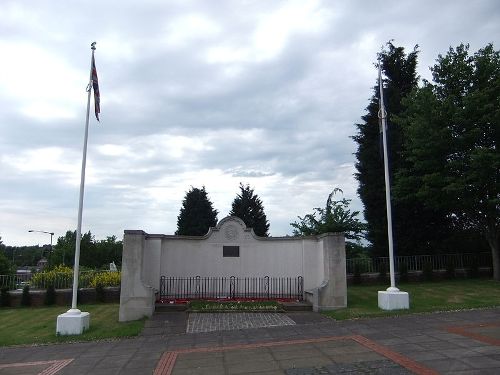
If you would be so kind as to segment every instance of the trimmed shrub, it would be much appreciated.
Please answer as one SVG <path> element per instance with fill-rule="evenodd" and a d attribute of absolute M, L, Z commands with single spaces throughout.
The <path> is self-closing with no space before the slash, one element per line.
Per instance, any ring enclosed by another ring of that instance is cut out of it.
<path fill-rule="evenodd" d="M 407 262 L 401 262 L 399 265 L 399 282 L 408 282 L 409 279 L 408 274 L 408 267 L 406 263 Z"/>
<path fill-rule="evenodd" d="M 105 302 L 104 286 L 102 284 L 98 284 L 95 286 L 96 292 L 96 301 L 99 302 Z"/>
<path fill-rule="evenodd" d="M 433 266 L 431 262 L 425 262 L 423 265 L 422 273 L 422 277 L 424 281 L 432 281 L 433 279 Z"/>
<path fill-rule="evenodd" d="M 476 256 L 474 256 L 471 260 L 470 266 L 468 269 L 468 276 L 471 278 L 478 278 L 479 276 L 479 265 L 478 260 Z"/>
<path fill-rule="evenodd" d="M 455 265 L 453 261 L 449 259 L 446 265 L 446 278 L 449 279 L 454 279 L 455 277 Z"/>
<path fill-rule="evenodd" d="M 9 307 L 10 305 L 10 299 L 9 288 L 7 287 L 3 287 L 2 289 L 1 287 L 0 298 L 0 306 L 3 307 Z"/>
<path fill-rule="evenodd" d="M 94 275 L 93 279 L 90 282 L 90 286 L 96 288 L 99 284 L 103 287 L 110 286 L 120 286 L 121 280 L 121 272 L 117 271 L 116 272 L 112 271 L 104 271 L 106 272 L 101 272 Z"/>
<path fill-rule="evenodd" d="M 69 267 L 61 265 L 57 265 L 53 270 L 42 272 L 34 274 L 31 280 L 31 284 L 40 288 L 43 288 L 49 285 L 53 285 L 57 289 L 69 288 L 72 286 L 73 276 L 73 269 Z"/>
<path fill-rule="evenodd" d="M 56 301 L 56 291 L 54 285 L 52 285 L 52 284 L 47 287 L 44 304 L 48 306 L 53 305 L 54 305 Z"/>
<path fill-rule="evenodd" d="M 361 266 L 357 261 L 354 265 L 353 282 L 353 284 L 357 285 L 361 284 L 362 279 L 361 278 Z"/>
<path fill-rule="evenodd" d="M 379 270 L 378 279 L 381 282 L 387 282 L 387 265 L 383 262 L 382 261 L 379 265 L 378 272 Z"/>
<path fill-rule="evenodd" d="M 22 292 L 21 305 L 26 307 L 31 306 L 31 300 L 30 289 L 29 285 L 25 285 Z"/>

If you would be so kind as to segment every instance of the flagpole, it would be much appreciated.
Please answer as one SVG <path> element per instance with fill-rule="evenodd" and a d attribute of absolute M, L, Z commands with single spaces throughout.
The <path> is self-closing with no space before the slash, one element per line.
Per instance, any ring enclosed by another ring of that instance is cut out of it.
<path fill-rule="evenodd" d="M 78 222 L 76 236 L 75 255 L 74 264 L 73 283 L 72 306 L 68 312 L 79 314 L 80 310 L 77 307 L 77 295 L 78 289 L 79 267 L 80 253 L 81 237 L 82 215 L 84 194 L 85 174 L 87 149 L 89 122 L 90 104 L 92 86 L 92 62 L 94 58 L 94 54 L 96 42 L 92 42 L 91 45 L 92 54 L 90 68 L 89 84 L 87 88 L 88 94 L 86 118 L 85 131 L 84 137 L 83 152 L 81 171 L 81 179 L 79 197 Z"/>
<path fill-rule="evenodd" d="M 387 221 L 388 240 L 389 252 L 390 278 L 391 286 L 386 290 L 395 292 L 399 291 L 395 284 L 394 259 L 393 243 L 392 222 L 391 197 L 390 186 L 390 180 L 388 164 L 387 139 L 386 133 L 387 123 L 387 113 L 384 104 L 383 89 L 381 73 L 381 61 L 379 61 L 378 73 L 380 98 L 379 109 L 378 115 L 381 121 L 382 132 L 383 136 L 383 145 L 384 165 L 385 187 L 386 199 Z"/>

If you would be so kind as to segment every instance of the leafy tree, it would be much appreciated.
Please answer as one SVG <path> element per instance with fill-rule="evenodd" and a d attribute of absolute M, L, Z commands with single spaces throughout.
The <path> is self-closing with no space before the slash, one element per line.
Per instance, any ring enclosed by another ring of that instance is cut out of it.
<path fill-rule="evenodd" d="M 47 245 L 41 246 L 36 245 L 34 246 L 5 246 L 4 251 L 5 254 L 9 260 L 13 260 L 13 266 L 22 266 L 35 265 L 42 257 L 42 253 L 51 245 Z"/>
<path fill-rule="evenodd" d="M 80 265 L 84 267 L 95 268 L 107 268 L 112 261 L 116 264 L 121 265 L 122 241 L 117 241 L 115 236 L 109 236 L 104 240 L 96 241 L 90 231 L 82 235 L 80 246 Z M 63 258 L 65 265 L 73 266 L 74 262 L 74 258 L 76 241 L 76 231 L 67 231 L 64 237 L 59 237 L 57 243 L 54 247 L 54 251 L 50 259 L 51 265 L 56 265 L 63 264 Z"/>
<path fill-rule="evenodd" d="M 56 245 L 54 247 L 52 257 L 50 258 L 51 266 L 61 264 L 63 263 L 63 257 L 65 265 L 73 266 L 74 262 L 76 239 L 76 231 L 67 231 L 65 235 L 58 238 Z M 92 250 L 94 238 L 90 231 L 82 235 L 80 246 L 80 265 L 87 266 L 87 262 L 89 258 L 92 258 L 93 252 Z"/>
<path fill-rule="evenodd" d="M 343 232 L 347 240 L 360 240 L 367 226 L 358 219 L 359 211 L 350 212 L 349 205 L 352 200 L 344 198 L 336 200 L 334 198 L 337 193 L 343 194 L 342 189 L 336 188 L 329 194 L 325 208 L 313 208 L 314 212 L 303 217 L 298 216 L 300 222 L 294 222 L 290 224 L 294 229 L 293 231 L 294 235 L 317 235 L 330 232 L 334 233 L 339 232 Z"/>
<path fill-rule="evenodd" d="M 500 156 L 498 149 L 500 125 L 500 54 L 490 44 L 473 55 L 469 55 L 469 46 L 462 44 L 455 48 L 450 48 L 445 56 L 439 55 L 436 64 L 432 69 L 434 83 L 425 82 L 423 88 L 417 90 L 406 100 L 407 109 L 398 121 L 406 133 L 404 147 L 407 163 L 398 173 L 395 192 L 400 200 L 414 201 L 433 209 L 445 212 L 450 225 L 457 230 L 468 231 L 473 230 L 482 234 L 487 240 L 493 256 L 494 278 L 500 280 L 499 232 L 500 224 L 500 197 L 499 186 Z"/>
<path fill-rule="evenodd" d="M 104 266 L 108 267 L 110 263 L 114 262 L 117 266 L 121 266 L 122 255 L 123 247 L 123 243 L 119 240 L 114 236 L 109 236 L 104 240 L 94 242 L 95 251 L 97 259 L 98 266 Z"/>
<path fill-rule="evenodd" d="M 0 238 L 0 275 L 6 275 L 11 273 L 12 272 L 12 268 L 10 263 L 4 251 L 5 250 L 5 246 L 2 242 L 1 237 Z"/>
<path fill-rule="evenodd" d="M 13 271 L 12 265 L 6 256 L 3 251 L 0 251 L 0 275 L 7 275 L 12 273 Z"/>
<path fill-rule="evenodd" d="M 232 204 L 232 208 L 230 212 L 230 215 L 238 217 L 243 220 L 246 226 L 253 229 L 256 235 L 263 237 L 269 237 L 269 223 L 267 219 L 261 199 L 255 194 L 253 189 L 251 189 L 249 185 L 244 186 L 241 182 L 240 184 L 240 194 L 237 195 Z"/>
<path fill-rule="evenodd" d="M 198 236 L 205 235 L 208 231 L 210 227 L 215 227 L 217 224 L 217 219 L 218 211 L 214 209 L 211 202 L 208 197 L 205 187 L 197 188 L 191 187 L 191 189 L 187 192 L 182 204 L 177 220 L 177 235 L 189 235 Z"/>

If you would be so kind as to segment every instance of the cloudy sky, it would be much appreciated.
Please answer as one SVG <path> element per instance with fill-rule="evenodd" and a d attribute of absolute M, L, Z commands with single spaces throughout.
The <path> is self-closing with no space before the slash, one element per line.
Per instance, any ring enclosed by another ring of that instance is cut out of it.
<path fill-rule="evenodd" d="M 428 67 L 451 46 L 468 41 L 473 51 L 492 41 L 497 49 L 500 32 L 500 5 L 499 1 L 249 1 L 151 1 L 98 1 L 2 0 L 0 29 L 0 235 L 6 245 L 48 244 L 49 235 L 28 233 L 29 229 L 55 232 L 56 237 L 76 227 L 91 41 L 98 41 L 95 55 L 101 93 L 101 123 L 91 116 L 82 231 L 91 230 L 98 240 L 110 235 L 121 237 L 124 229 L 142 229 L 151 233 L 173 234 L 182 200 L 190 186 L 205 186 L 221 220 L 228 214 L 240 182 L 250 184 L 263 201 L 272 236 L 291 234 L 290 222 L 323 204 L 333 187 L 340 187 L 356 209 L 362 210 L 353 175 L 355 146 L 351 138 L 368 102 L 377 74 L 373 63 L 382 45 L 389 40 L 410 50 L 416 44 L 420 45 L 419 75 L 430 79 Z"/>

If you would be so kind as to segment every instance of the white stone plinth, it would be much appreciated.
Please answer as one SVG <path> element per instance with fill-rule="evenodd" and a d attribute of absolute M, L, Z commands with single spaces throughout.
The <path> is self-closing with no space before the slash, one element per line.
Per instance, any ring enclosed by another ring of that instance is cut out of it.
<path fill-rule="evenodd" d="M 57 320 L 56 335 L 78 335 L 82 334 L 85 330 L 89 329 L 90 321 L 90 314 L 87 312 L 82 312 L 77 309 L 71 309 L 65 313 L 58 315 Z"/>
<path fill-rule="evenodd" d="M 378 291 L 378 305 L 380 309 L 385 310 L 390 310 L 409 309 L 409 294 L 406 292 L 400 291 L 396 288 L 389 288 L 385 291 Z"/>

